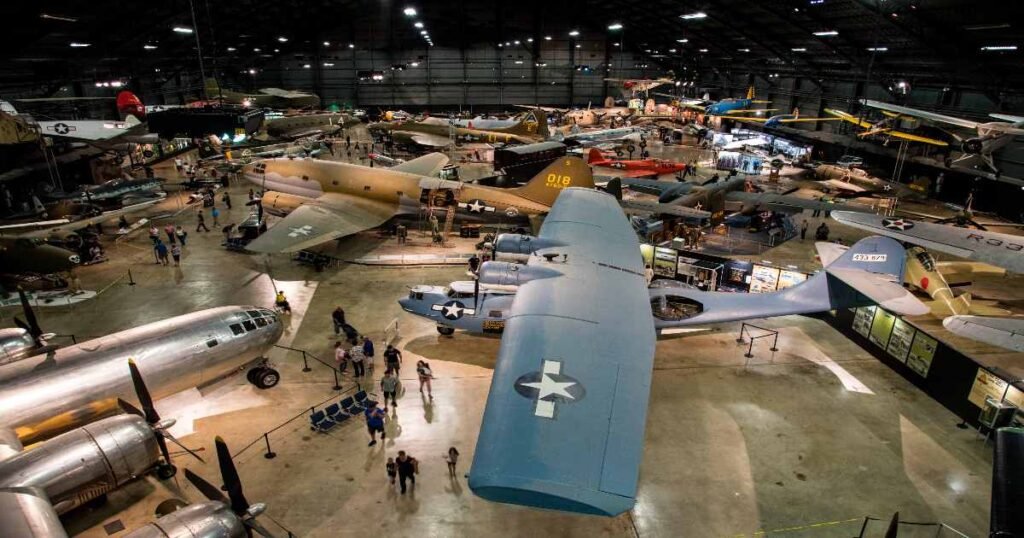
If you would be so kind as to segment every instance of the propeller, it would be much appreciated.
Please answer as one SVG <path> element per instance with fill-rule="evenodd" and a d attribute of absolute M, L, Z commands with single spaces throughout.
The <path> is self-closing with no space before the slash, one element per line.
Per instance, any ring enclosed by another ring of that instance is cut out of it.
<path fill-rule="evenodd" d="M 893 516 L 888 527 L 886 532 L 884 538 L 898 538 L 899 516 L 899 512 L 895 512 Z"/>
<path fill-rule="evenodd" d="M 26 322 L 16 317 L 14 320 L 17 326 L 27 331 L 36 341 L 38 345 L 43 345 L 43 333 L 39 325 L 33 309 L 29 303 L 27 295 L 23 289 L 19 288 L 18 293 Z"/>
<path fill-rule="evenodd" d="M 152 428 L 165 464 L 158 471 L 158 475 L 164 479 L 172 478 L 176 471 L 176 467 L 172 464 L 166 441 L 168 439 L 201 462 L 206 463 L 199 455 L 187 447 L 169 433 L 167 429 L 174 425 L 173 419 L 163 421 L 154 407 L 152 398 L 137 366 L 133 359 L 129 359 L 129 367 L 134 388 L 137 397 L 142 407 L 142 411 L 120 398 L 117 403 L 125 412 L 143 417 Z"/>
<path fill-rule="evenodd" d="M 221 437 L 217 436 L 215 442 L 217 455 L 221 476 L 224 483 L 224 489 L 227 493 L 227 498 L 222 494 L 221 490 L 187 468 L 185 472 L 186 477 L 204 496 L 213 501 L 218 501 L 230 506 L 231 510 L 239 517 L 247 529 L 247 533 L 251 536 L 253 531 L 267 538 L 275 537 L 255 519 L 265 511 L 266 507 L 263 503 L 250 504 L 244 496 L 240 479 L 227 446 Z"/>

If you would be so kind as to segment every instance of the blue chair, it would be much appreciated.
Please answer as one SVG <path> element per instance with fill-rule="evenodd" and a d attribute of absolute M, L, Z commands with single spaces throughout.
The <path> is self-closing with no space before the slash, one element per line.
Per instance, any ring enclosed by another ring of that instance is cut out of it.
<path fill-rule="evenodd" d="M 311 429 L 322 433 L 326 432 L 333 428 L 337 423 L 333 420 L 327 417 L 324 411 L 316 411 L 310 415 Z"/>
<path fill-rule="evenodd" d="M 346 397 L 341 400 L 340 403 L 341 408 L 345 413 L 350 415 L 354 415 L 360 412 L 355 406 L 354 399 L 351 397 Z"/>
<path fill-rule="evenodd" d="M 335 403 L 330 405 L 325 408 L 324 413 L 332 420 L 339 423 L 343 421 L 349 417 L 341 411 L 339 404 Z"/>
<path fill-rule="evenodd" d="M 365 409 L 369 409 L 375 407 L 378 403 L 376 400 L 369 399 L 368 395 L 366 391 L 360 391 L 354 395 L 355 401 L 359 404 Z"/>

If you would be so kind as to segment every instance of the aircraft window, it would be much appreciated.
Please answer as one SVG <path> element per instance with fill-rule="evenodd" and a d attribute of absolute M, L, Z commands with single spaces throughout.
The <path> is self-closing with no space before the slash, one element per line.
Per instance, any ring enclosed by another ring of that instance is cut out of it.
<path fill-rule="evenodd" d="M 245 327 L 246 331 L 252 331 L 256 329 L 256 326 L 254 322 L 250 320 L 247 320 L 243 322 L 243 326 Z"/>
<path fill-rule="evenodd" d="M 255 321 L 258 327 L 264 327 L 268 325 L 266 319 L 261 317 L 262 318 L 256 318 Z"/>
<path fill-rule="evenodd" d="M 266 309 L 261 309 L 260 312 L 261 313 L 265 316 L 269 317 L 273 317 L 274 315 L 275 314 L 271 311 Z"/>
<path fill-rule="evenodd" d="M 332 183 L 332 185 L 336 186 L 340 184 L 339 183 L 337 180 L 333 180 Z"/>
<path fill-rule="evenodd" d="M 402 191 L 396 191 L 396 194 L 399 196 L 404 196 L 404 192 Z"/>
<path fill-rule="evenodd" d="M 423 296 L 422 292 L 418 292 L 410 290 L 409 295 L 409 299 L 418 300 L 422 300 Z"/>
<path fill-rule="evenodd" d="M 364 191 L 369 191 L 371 190 L 371 186 L 367 185 L 368 186 L 364 186 Z"/>
<path fill-rule="evenodd" d="M 261 312 L 253 310 L 255 311 L 247 311 L 247 313 L 250 317 L 255 318 L 260 316 L 260 313 Z"/>
<path fill-rule="evenodd" d="M 245 332 L 242 327 L 241 324 L 235 323 L 236 324 L 231 324 L 230 327 L 234 335 L 237 335 L 242 334 Z"/>
<path fill-rule="evenodd" d="M 502 316 L 502 311 L 498 310 L 491 310 L 493 311 L 489 311 L 488 316 L 492 318 L 501 318 Z"/>
<path fill-rule="evenodd" d="M 308 181 L 309 180 L 309 176 L 307 175 L 303 175 L 302 178 L 304 181 Z"/>
<path fill-rule="evenodd" d="M 916 256 L 926 271 L 935 271 L 935 261 L 932 255 L 928 252 L 923 250 L 918 252 Z"/>
<path fill-rule="evenodd" d="M 655 297 L 651 299 L 651 303 L 652 313 L 656 318 L 667 321 L 677 321 L 689 318 L 702 312 L 703 308 L 702 304 L 684 297 L 667 295 L 669 296 Z"/>
<path fill-rule="evenodd" d="M 218 340 L 216 339 L 211 339 L 206 342 L 207 347 L 212 348 L 218 345 Z"/>

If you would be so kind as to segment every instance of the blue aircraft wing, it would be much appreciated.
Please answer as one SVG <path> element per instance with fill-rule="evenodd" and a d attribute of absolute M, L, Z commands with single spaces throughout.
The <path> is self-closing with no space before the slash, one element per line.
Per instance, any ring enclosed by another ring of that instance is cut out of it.
<path fill-rule="evenodd" d="M 540 249 L 527 265 L 544 268 L 546 277 L 528 281 L 520 286 L 509 313 L 469 476 L 469 486 L 476 495 L 492 501 L 590 514 L 613 516 L 631 509 L 635 501 L 653 363 L 655 336 L 637 238 L 614 197 L 593 190 L 570 188 L 561 193 L 538 234 L 563 246 Z M 543 254 L 558 254 L 546 261 Z"/>

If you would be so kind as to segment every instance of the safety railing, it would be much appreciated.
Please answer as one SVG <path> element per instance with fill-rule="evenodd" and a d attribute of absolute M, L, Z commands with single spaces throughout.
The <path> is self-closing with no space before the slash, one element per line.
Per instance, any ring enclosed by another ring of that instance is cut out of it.
<path fill-rule="evenodd" d="M 753 358 L 752 350 L 756 340 L 769 337 L 773 338 L 773 342 L 770 351 L 774 352 L 778 351 L 777 345 L 778 339 L 778 331 L 761 327 L 743 322 L 741 326 L 740 336 L 735 340 L 739 344 L 748 343 L 748 349 L 744 356 L 748 359 L 744 366 L 749 365 L 749 359 Z M 750 331 L 750 328 L 757 329 L 763 333 L 756 335 Z M 749 337 L 749 343 L 743 336 Z"/>
<path fill-rule="evenodd" d="M 337 368 L 321 359 L 315 355 L 303 349 L 274 344 L 274 347 L 286 350 L 300 353 L 303 361 L 303 372 L 307 373 L 311 371 L 308 360 L 312 359 L 326 367 L 332 371 L 334 379 L 334 385 L 331 389 L 336 391 L 341 389 L 340 381 L 341 373 Z M 357 387 L 361 386 L 357 380 Z"/>
<path fill-rule="evenodd" d="M 966 534 L 950 526 L 940 522 L 923 522 L 897 521 L 898 533 L 899 538 L 970 538 Z M 865 516 L 860 531 L 856 538 L 866 538 L 886 535 L 893 521 L 887 519 Z"/>

